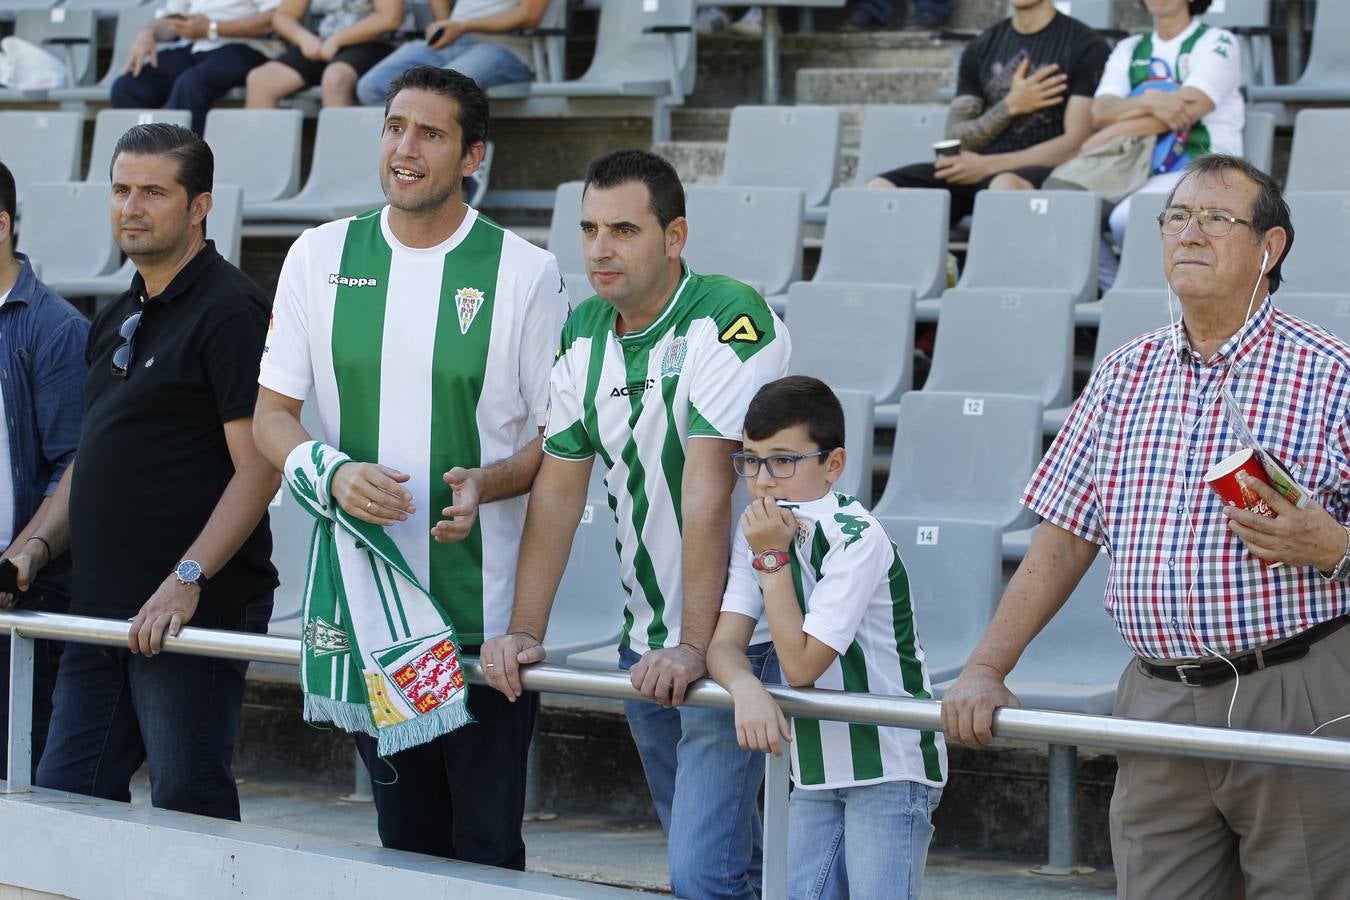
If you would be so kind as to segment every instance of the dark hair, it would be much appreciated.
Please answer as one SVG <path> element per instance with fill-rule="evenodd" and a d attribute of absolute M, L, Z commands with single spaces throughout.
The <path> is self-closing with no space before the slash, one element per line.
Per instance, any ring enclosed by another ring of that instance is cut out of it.
<path fill-rule="evenodd" d="M 1166 205 L 1170 206 L 1180 185 L 1193 175 L 1220 174 L 1233 170 L 1251 181 L 1259 188 L 1251 216 L 1253 235 L 1258 242 L 1270 228 L 1281 227 L 1286 231 L 1287 241 L 1283 251 L 1267 274 L 1270 294 L 1274 294 L 1282 282 L 1281 267 L 1294 243 L 1294 232 L 1289 207 L 1274 179 L 1269 175 L 1243 158 L 1226 154 L 1208 154 L 1193 160 L 1185 169 L 1182 177 L 1168 195 Z"/>
<path fill-rule="evenodd" d="M 765 384 L 759 389 L 748 406 L 743 429 L 744 436 L 751 440 L 763 440 L 781 431 L 796 425 L 804 425 L 811 440 L 823 451 L 844 447 L 845 420 L 841 404 L 828 385 L 816 378 L 807 376 L 788 376 Z"/>
<path fill-rule="evenodd" d="M 632 182 L 640 182 L 648 188 L 650 209 L 663 231 L 675 219 L 685 216 L 685 196 L 679 176 L 669 162 L 654 153 L 638 149 L 626 149 L 612 152 L 592 160 L 585 175 L 583 193 L 593 185 L 601 189 L 608 189 Z"/>
<path fill-rule="evenodd" d="M 15 180 L 9 168 L 0 161 L 0 212 L 7 213 L 9 217 L 11 237 L 10 246 L 11 253 L 17 244 L 17 237 L 14 230 L 17 208 L 17 196 Z"/>
<path fill-rule="evenodd" d="M 120 154 L 167 156 L 178 162 L 177 182 L 186 190 L 189 203 L 201 194 L 210 192 L 213 186 L 214 172 L 214 158 L 211 149 L 196 133 L 185 127 L 168 123 L 158 122 L 136 125 L 125 132 L 116 143 L 110 163 L 110 179 L 113 166 Z"/>
<path fill-rule="evenodd" d="M 1211 0 L 1189 0 L 1188 5 L 1188 9 L 1190 17 L 1195 17 L 1201 15 L 1209 9 L 1211 5 Z M 1147 11 L 1147 5 L 1146 0 L 1139 0 L 1141 6 Z"/>
<path fill-rule="evenodd" d="M 489 107 L 486 95 L 473 79 L 457 71 L 428 65 L 417 65 L 406 70 L 391 82 L 386 92 L 385 109 L 386 116 L 395 97 L 403 90 L 421 90 L 431 92 L 455 101 L 457 108 L 456 119 L 462 134 L 462 151 L 466 151 L 474 143 L 487 141 Z"/>

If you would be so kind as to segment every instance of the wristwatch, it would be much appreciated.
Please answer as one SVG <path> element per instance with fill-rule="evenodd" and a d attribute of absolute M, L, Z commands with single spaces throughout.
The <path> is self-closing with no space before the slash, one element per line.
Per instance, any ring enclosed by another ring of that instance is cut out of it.
<path fill-rule="evenodd" d="M 752 561 L 752 567 L 758 571 L 771 574 L 777 572 L 789 563 L 790 556 L 785 551 L 770 549 L 756 555 Z"/>
<path fill-rule="evenodd" d="M 1328 573 L 1324 573 L 1324 577 L 1333 582 L 1346 582 L 1350 581 L 1350 526 L 1345 526 L 1347 533 L 1347 548 L 1345 553 L 1341 559 L 1333 569 Z"/>
<path fill-rule="evenodd" d="M 217 41 L 219 38 L 218 22 L 213 19 L 209 21 L 207 35 L 208 40 L 213 41 Z"/>
<path fill-rule="evenodd" d="M 180 584 L 185 585 L 193 584 L 204 590 L 208 581 L 203 574 L 201 565 L 196 561 L 186 558 L 175 567 L 174 573 Z"/>

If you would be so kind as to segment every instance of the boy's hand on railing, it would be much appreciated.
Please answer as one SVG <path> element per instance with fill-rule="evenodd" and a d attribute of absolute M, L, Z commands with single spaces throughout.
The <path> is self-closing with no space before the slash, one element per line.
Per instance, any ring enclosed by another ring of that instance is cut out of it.
<path fill-rule="evenodd" d="M 486 640 L 480 650 L 480 661 L 485 679 L 489 684 L 513 702 L 522 695 L 524 690 L 520 678 L 520 666 L 543 662 L 546 654 L 541 642 L 532 635 L 519 631 Z"/>
<path fill-rule="evenodd" d="M 993 739 L 992 724 L 994 711 L 1003 707 L 1020 707 L 1020 701 L 1005 685 L 1004 676 L 992 667 L 979 663 L 974 663 L 967 666 L 946 693 L 942 701 L 941 713 L 944 731 L 949 739 L 965 745 L 979 748 L 988 745 Z"/>
<path fill-rule="evenodd" d="M 161 584 L 153 595 L 143 606 L 131 623 L 127 639 L 128 649 L 133 653 L 141 653 L 148 657 L 154 656 L 162 650 L 165 633 L 177 637 L 196 612 L 201 589 L 197 584 L 183 584 L 173 572 Z"/>
<path fill-rule="evenodd" d="M 733 686 L 731 690 L 734 702 L 736 732 L 739 745 L 742 749 L 770 753 L 780 756 L 782 752 L 781 744 L 792 740 L 791 730 L 787 720 L 776 703 L 757 679 L 750 678 Z"/>

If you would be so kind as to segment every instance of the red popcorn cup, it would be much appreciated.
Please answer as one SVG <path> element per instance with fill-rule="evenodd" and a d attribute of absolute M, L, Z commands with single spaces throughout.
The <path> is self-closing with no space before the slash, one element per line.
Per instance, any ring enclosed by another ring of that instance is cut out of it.
<path fill-rule="evenodd" d="M 1237 475 L 1241 473 L 1251 480 L 1257 480 L 1269 486 L 1271 482 L 1259 460 L 1250 448 L 1244 448 L 1226 457 L 1207 471 L 1202 480 L 1221 497 L 1225 505 L 1238 507 L 1271 518 L 1276 516 L 1265 501 L 1250 487 L 1239 483 Z M 1278 567 L 1281 563 L 1262 560 L 1270 568 Z"/>

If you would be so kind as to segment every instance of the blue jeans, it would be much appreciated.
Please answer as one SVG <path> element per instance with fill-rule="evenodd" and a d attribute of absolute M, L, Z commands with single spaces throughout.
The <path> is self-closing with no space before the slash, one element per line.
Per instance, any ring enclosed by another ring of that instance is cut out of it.
<path fill-rule="evenodd" d="M 98 646 L 68 642 L 62 656 L 53 697 L 53 711 L 46 750 L 37 770 L 38 786 L 128 803 L 130 780 L 144 761 L 148 764 L 154 807 L 239 821 L 239 801 L 231 766 L 247 662 L 170 653 L 148 658 L 128 651 L 125 647 Z M 272 608 L 271 595 L 246 606 L 239 621 L 223 624 L 227 628 L 265 634 Z"/>
<path fill-rule="evenodd" d="M 817 790 L 795 789 L 790 796 L 788 821 L 789 897 L 795 900 L 845 900 L 849 897 L 919 898 L 932 831 L 931 819 L 943 789 L 909 781 L 895 781 L 848 788 Z"/>
<path fill-rule="evenodd" d="M 733 710 L 683 706 L 667 709 L 653 703 L 625 701 L 625 710 L 657 812 L 668 839 L 668 860 L 672 892 L 679 898 L 756 898 L 760 892 L 762 836 L 758 800 L 764 767 L 763 753 L 741 750 L 736 739 Z M 779 681 L 779 667 L 771 642 L 749 647 L 747 653 L 757 677 L 772 684 Z M 620 649 L 620 669 L 627 670 L 641 658 L 625 646 Z"/>
<path fill-rule="evenodd" d="M 203 134 L 206 115 L 214 103 L 235 87 L 243 86 L 247 75 L 252 69 L 266 62 L 267 58 L 257 50 L 243 43 L 232 42 L 210 51 L 195 54 L 187 47 L 159 50 L 157 66 L 144 66 L 139 75 L 122 74 L 113 83 L 110 90 L 110 104 L 117 108 L 165 108 L 190 111 L 192 118 L 192 128 L 199 135 Z"/>
<path fill-rule="evenodd" d="M 430 49 L 424 40 L 411 41 L 404 44 L 369 70 L 359 79 L 356 91 L 359 102 L 364 105 L 384 105 L 389 84 L 406 70 L 416 65 L 430 65 L 455 70 L 471 78 L 484 90 L 498 84 L 528 81 L 532 78 L 532 70 L 514 54 L 501 45 L 464 35 L 439 51 Z"/>

